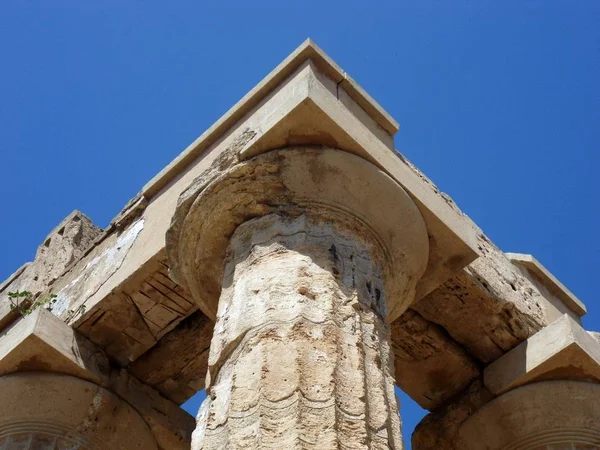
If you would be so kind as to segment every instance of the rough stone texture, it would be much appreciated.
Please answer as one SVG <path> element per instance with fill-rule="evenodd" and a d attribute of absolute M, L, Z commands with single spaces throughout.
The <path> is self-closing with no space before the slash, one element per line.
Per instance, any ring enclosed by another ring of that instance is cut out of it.
<path fill-rule="evenodd" d="M 81 317 L 76 326 L 79 331 L 105 350 L 123 366 L 127 366 L 151 348 L 165 335 L 176 327 L 178 323 L 197 309 L 187 292 L 169 278 L 164 255 L 159 255 L 159 257 L 150 261 L 118 289 L 113 291 L 99 304 L 90 311 L 73 312 L 72 318 L 78 313 Z"/>
<path fill-rule="evenodd" d="M 28 290 L 37 296 L 50 290 L 53 283 L 66 269 L 83 256 L 85 252 L 101 234 L 102 230 L 94 225 L 88 217 L 77 210 L 70 214 L 50 233 L 38 248 L 34 261 L 23 266 L 3 283 L 0 286 L 0 330 L 17 317 L 16 313 L 11 314 L 8 292 Z"/>
<path fill-rule="evenodd" d="M 426 320 L 413 310 L 409 310 L 391 324 L 392 343 L 396 365 L 396 381 L 399 387 L 421 406 L 426 409 L 433 410 L 465 389 L 481 373 L 478 365 L 461 347 L 454 342 L 440 326 Z"/>
<path fill-rule="evenodd" d="M 114 240 L 114 244 L 109 246 L 86 262 L 85 266 L 72 277 L 68 283 L 61 279 L 62 285 L 56 293 L 57 297 L 55 305 L 52 312 L 59 317 L 63 317 L 68 321 L 72 320 L 75 314 L 84 314 L 87 300 L 93 296 L 122 265 L 137 237 L 144 227 L 144 220 L 139 220 L 121 233 L 111 236 Z"/>
<path fill-rule="evenodd" d="M 450 206 L 470 223 L 477 236 L 477 245 L 480 257 L 474 261 L 438 288 L 414 305 L 414 309 L 426 319 L 440 325 L 473 356 L 483 363 L 491 362 L 535 333 L 550 322 L 542 305 L 547 301 L 539 291 L 484 234 L 455 204 L 446 194 L 440 192 L 432 182 L 413 165 L 406 161 L 436 194 L 442 196 Z"/>
<path fill-rule="evenodd" d="M 114 367 L 105 353 L 86 338 L 42 308 L 16 323 L 0 336 L 0 377 L 25 372 L 63 374 L 85 380 L 109 390 L 128 402 L 144 420 L 152 432 L 160 448 L 166 450 L 182 450 L 189 449 L 189 441 L 194 425 L 194 419 L 174 403 L 164 398 L 155 390 L 136 379 L 125 370 Z"/>
<path fill-rule="evenodd" d="M 505 253 L 506 257 L 516 266 L 520 269 L 524 276 L 528 278 L 537 288 L 547 301 L 545 304 L 546 308 L 546 315 L 549 321 L 552 321 L 566 313 L 581 324 L 580 318 L 587 313 L 587 309 L 583 303 L 545 267 L 532 255 L 528 254 L 510 253 Z"/>
<path fill-rule="evenodd" d="M 494 360 L 529 337 L 548 323 L 541 308 L 542 297 L 532 284 L 524 277 L 484 235 L 480 234 L 482 256 L 450 280 L 415 305 L 414 309 L 427 319 L 444 327 L 452 337 L 481 362 L 488 363 Z"/>
<path fill-rule="evenodd" d="M 493 395 L 486 390 L 480 380 L 476 380 L 452 403 L 426 416 L 417 426 L 412 436 L 412 446 L 414 450 L 462 450 L 464 449 L 455 447 L 454 441 L 460 427 L 474 412 L 493 399 Z"/>
<path fill-rule="evenodd" d="M 390 293 L 389 320 L 397 318 L 414 300 L 418 282 L 428 266 L 429 251 L 427 229 L 417 206 L 400 185 L 372 164 L 350 153 L 330 148 L 298 147 L 269 152 L 230 167 L 210 182 L 202 178 L 181 196 L 167 236 L 167 253 L 172 277 L 187 288 L 202 311 L 211 318 L 215 318 L 220 292 L 224 257 L 229 240 L 237 226 L 249 219 L 283 211 L 295 214 L 308 210 L 324 217 L 332 217 L 344 211 L 353 215 L 365 225 L 383 251 L 386 290 Z"/>
<path fill-rule="evenodd" d="M 179 326 L 162 338 L 158 343 L 129 366 L 128 370 L 140 380 L 156 389 L 164 396 L 179 404 L 184 402 L 198 391 L 204 388 L 207 369 L 210 344 L 213 333 L 214 323 L 201 312 L 197 311 L 179 324 Z"/>
<path fill-rule="evenodd" d="M 193 449 L 283 448 L 364 449 L 402 448 L 397 402 L 394 392 L 393 359 L 389 341 L 389 329 L 385 322 L 386 300 L 380 266 L 375 263 L 377 250 L 344 230 L 338 230 L 331 224 L 317 222 L 302 216 L 291 220 L 273 215 L 246 222 L 237 229 L 230 244 L 214 336 L 210 353 L 206 400 L 200 411 L 192 445 Z"/>
<path fill-rule="evenodd" d="M 78 331 L 104 350 L 122 366 L 125 366 L 155 344 L 156 340 L 148 328 L 139 311 L 127 295 L 122 293 L 111 293 L 102 303 L 101 307 L 94 309 L 80 326 L 76 327 Z"/>
<path fill-rule="evenodd" d="M 58 375 L 30 372 L 0 377 L 0 403 L 2 407 L 2 419 L 0 423 L 0 450 L 51 450 L 58 449 L 81 450 L 135 450 L 158 450 L 157 443 L 145 422 L 128 404 L 107 390 L 87 381 L 64 375 Z"/>
<path fill-rule="evenodd" d="M 520 387 L 498 397 L 483 407 L 462 424 L 456 438 L 455 448 L 462 450 L 529 450 L 596 449 L 600 448 L 600 384 L 563 380 L 539 382 Z"/>
<path fill-rule="evenodd" d="M 500 395 L 519 386 L 541 380 L 556 379 L 577 379 L 600 383 L 600 343 L 593 338 L 568 313 L 564 315 L 504 355 L 486 368 L 484 372 L 484 383 L 487 389 L 495 395 Z"/>
<path fill-rule="evenodd" d="M 60 223 L 46 238 L 38 248 L 34 261 L 27 266 L 24 271 L 11 281 L 0 286 L 0 292 L 23 290 L 28 290 L 35 294 L 43 291 L 55 281 L 69 266 L 80 258 L 102 232 L 100 228 L 96 227 L 87 216 L 78 211 L 74 211 L 66 217 Z"/>

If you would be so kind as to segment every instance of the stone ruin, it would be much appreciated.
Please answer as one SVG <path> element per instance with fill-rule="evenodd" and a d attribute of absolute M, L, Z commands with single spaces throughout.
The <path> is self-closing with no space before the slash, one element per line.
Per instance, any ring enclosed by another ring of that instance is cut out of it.
<path fill-rule="evenodd" d="M 393 147 L 398 125 L 350 76 L 310 40 L 303 44 L 140 191 L 104 231 L 77 210 L 63 220 L 41 245 L 33 262 L 26 264 L 0 286 L 0 449 L 165 449 L 402 449 L 401 423 L 394 388 L 398 386 L 429 412 L 412 435 L 413 450 L 483 450 L 600 449 L 600 336 L 581 327 L 585 306 L 531 255 L 502 253 L 454 203 Z M 8 293 L 27 289 L 40 298 L 52 292 L 56 301 L 25 316 L 11 308 Z M 195 420 L 178 406 L 203 388 L 208 395 Z"/>

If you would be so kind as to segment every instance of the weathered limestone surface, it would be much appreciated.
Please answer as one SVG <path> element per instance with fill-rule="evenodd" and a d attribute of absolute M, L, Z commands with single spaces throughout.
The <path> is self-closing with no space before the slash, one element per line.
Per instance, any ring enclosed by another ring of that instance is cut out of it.
<path fill-rule="evenodd" d="M 169 450 L 184 450 L 189 447 L 189 440 L 194 424 L 193 418 L 174 403 L 166 399 L 153 389 L 139 381 L 125 370 L 113 366 L 106 354 L 87 339 L 41 307 L 25 318 L 18 321 L 10 328 L 0 335 L 0 380 L 7 376 L 16 376 L 22 373 L 46 373 L 67 375 L 71 378 L 85 380 L 117 395 L 131 406 L 143 420 L 152 433 L 160 449 Z M 74 394 L 68 389 L 64 389 L 63 395 L 68 396 Z M 95 447 L 101 449 L 106 447 Z"/>
<path fill-rule="evenodd" d="M 506 253 L 507 258 L 531 281 L 542 294 L 547 301 L 545 302 L 546 316 L 550 322 L 566 313 L 581 324 L 580 318 L 588 312 L 585 305 L 547 269 L 532 255 L 515 253 Z"/>
<path fill-rule="evenodd" d="M 35 294 L 43 291 L 49 286 L 73 263 L 79 259 L 101 234 L 102 230 L 94 225 L 88 217 L 78 211 L 74 211 L 66 217 L 48 235 L 44 241 L 38 248 L 34 261 L 29 263 L 0 286 L 0 292 L 13 291 L 26 289 Z"/>
<path fill-rule="evenodd" d="M 250 218 L 281 212 L 296 214 L 308 210 L 335 220 L 335 214 L 353 213 L 374 236 L 375 241 L 382 248 L 386 258 L 386 288 L 394 300 L 389 306 L 389 316 L 392 320 L 400 315 L 414 300 L 421 273 L 427 268 L 429 251 L 427 233 L 424 221 L 413 201 L 397 183 L 374 165 L 350 153 L 325 147 L 294 147 L 269 152 L 224 168 L 216 178 L 210 179 L 202 176 L 181 196 L 177 212 L 167 235 L 167 253 L 172 276 L 189 291 L 202 311 L 211 318 L 215 317 L 220 293 L 224 259 L 229 240 L 236 228 Z M 415 274 L 411 279 L 405 280 L 406 272 Z"/>
<path fill-rule="evenodd" d="M 197 307 L 186 292 L 169 278 L 164 253 L 138 269 L 135 275 L 129 278 L 116 289 L 107 294 L 103 301 L 90 311 L 87 311 L 86 303 L 103 285 L 124 261 L 139 232 L 143 227 L 142 221 L 136 221 L 120 234 L 106 238 L 109 247 L 100 252 L 91 252 L 80 271 L 73 271 L 65 275 L 58 283 L 58 301 L 53 309 L 55 314 L 70 323 L 82 333 L 104 349 L 122 365 L 126 366 L 152 347 L 165 335 L 176 327 L 180 321 L 195 311 Z M 64 305 L 68 303 L 72 309 L 65 312 Z"/>
<path fill-rule="evenodd" d="M 476 380 L 456 399 L 451 403 L 426 416 L 417 426 L 412 436 L 412 447 L 416 450 L 464 450 L 459 447 L 455 447 L 455 438 L 461 425 L 474 413 L 487 403 L 493 399 L 493 395 L 487 391 L 480 380 Z"/>
<path fill-rule="evenodd" d="M 392 343 L 396 364 L 396 381 L 399 387 L 424 408 L 432 410 L 444 403 L 466 388 L 475 379 L 479 377 L 480 369 L 477 362 L 459 345 L 449 337 L 443 328 L 425 319 L 413 310 L 409 310 L 391 324 Z"/>
<path fill-rule="evenodd" d="M 458 434 L 455 448 L 463 450 L 501 450 L 505 449 L 524 450 L 539 450 L 572 449 L 593 450 L 600 447 L 600 384 L 575 381 L 560 380 L 539 382 L 517 388 L 497 398 L 479 410 L 462 425 Z"/>
<path fill-rule="evenodd" d="M 118 450 L 158 450 L 157 443 L 149 428 L 139 414 L 125 402 L 107 390 L 90 382 L 69 376 L 44 373 L 29 372 L 0 377 L 0 405 L 2 405 L 2 414 L 0 422 L 0 449 L 5 450 L 52 450 L 56 449 L 89 450 L 113 449 Z"/>
<path fill-rule="evenodd" d="M 472 263 L 460 273 L 444 284 L 444 288 L 437 289 L 412 307 L 425 318 L 444 327 L 452 337 L 477 359 L 485 364 L 493 361 L 540 329 L 547 323 L 540 306 L 542 298 L 538 291 L 516 270 L 497 248 L 493 246 L 482 236 L 482 249 L 487 247 L 488 253 Z"/>
<path fill-rule="evenodd" d="M 231 241 L 209 362 L 208 398 L 202 408 L 193 443 L 193 449 L 292 448 L 352 449 L 371 448 L 402 448 L 397 402 L 394 394 L 393 357 L 389 343 L 389 329 L 385 322 L 387 304 L 381 270 L 374 262 L 369 247 L 346 231 L 337 231 L 331 224 L 314 222 L 304 216 L 292 219 L 275 216 L 267 216 L 244 223 L 237 229 Z"/>
<path fill-rule="evenodd" d="M 128 366 L 128 370 L 140 380 L 156 389 L 164 396 L 179 404 L 184 402 L 205 386 L 205 379 L 208 368 L 208 360 L 210 344 L 213 333 L 214 323 L 201 312 L 197 311 L 179 324 L 179 326 L 165 336 L 152 348 Z"/>
<path fill-rule="evenodd" d="M 446 194 L 440 192 L 433 182 L 406 160 L 412 169 L 436 195 L 444 198 L 448 205 L 464 218 L 475 235 L 479 257 L 437 289 L 417 303 L 413 308 L 425 318 L 444 327 L 452 337 L 477 359 L 484 363 L 490 363 L 552 321 L 546 316 L 544 304 L 548 302 L 539 291 L 504 254 L 492 243 L 472 220 L 462 212 Z"/>
<path fill-rule="evenodd" d="M 488 366 L 484 372 L 484 382 L 489 391 L 498 395 L 525 384 L 544 379 L 576 379 L 594 382 L 600 382 L 600 343 L 591 336 L 568 314 L 564 314 L 539 332 Z"/>
<path fill-rule="evenodd" d="M 94 225 L 88 217 L 78 211 L 74 211 L 65 218 L 46 238 L 38 248 L 34 261 L 26 264 L 0 285 L 0 330 L 17 318 L 17 314 L 10 311 L 10 303 L 7 297 L 9 292 L 28 290 L 36 297 L 46 292 L 55 281 L 69 266 L 82 257 L 85 252 L 101 234 L 102 230 Z"/>

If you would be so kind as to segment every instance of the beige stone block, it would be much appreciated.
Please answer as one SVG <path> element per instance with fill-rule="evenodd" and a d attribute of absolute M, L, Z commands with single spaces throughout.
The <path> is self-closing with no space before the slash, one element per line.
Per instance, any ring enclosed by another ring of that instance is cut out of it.
<path fill-rule="evenodd" d="M 8 375 L 26 372 L 34 372 L 41 376 L 46 373 L 67 375 L 91 382 L 116 394 L 129 403 L 149 426 L 161 449 L 185 449 L 189 444 L 189 440 L 194 423 L 193 418 L 182 410 L 177 405 L 162 397 L 155 391 L 137 380 L 125 371 L 112 368 L 106 354 L 87 339 L 41 307 L 28 316 L 18 321 L 0 336 L 0 381 Z"/>
<path fill-rule="evenodd" d="M 544 298 L 533 283 L 479 230 L 477 234 L 478 248 L 481 256 L 412 307 L 428 320 L 441 325 L 457 343 L 464 347 L 466 351 L 484 364 L 489 364 L 537 332 L 548 324 L 543 307 Z"/>
<path fill-rule="evenodd" d="M 531 255 L 514 253 L 506 253 L 506 255 L 516 266 L 520 267 L 525 276 L 541 291 L 546 301 L 544 305 L 549 323 L 553 321 L 562 315 L 566 313 L 579 322 L 581 317 L 587 313 L 585 305 L 565 286 L 535 258 Z"/>
<path fill-rule="evenodd" d="M 18 291 L 30 291 L 35 298 L 47 294 L 52 288 L 53 283 L 72 265 L 81 258 L 101 235 L 102 230 L 94 225 L 88 217 L 78 211 L 73 211 L 58 224 L 47 236 L 44 241 L 38 248 L 34 261 L 25 264 L 0 285 L 0 332 L 20 316 L 19 312 L 11 311 L 8 293 Z"/>
<path fill-rule="evenodd" d="M 394 351 L 396 368 L 395 376 L 397 385 L 423 408 L 433 410 L 446 403 L 464 390 L 479 376 L 481 371 L 476 361 L 471 357 L 455 342 L 448 337 L 441 327 L 426 320 L 413 310 L 409 310 L 391 324 L 392 347 Z"/>
<path fill-rule="evenodd" d="M 96 383 L 101 383 L 104 377 L 109 376 L 110 364 L 103 352 L 99 351 L 83 337 L 79 336 L 69 327 L 43 308 L 39 308 L 31 314 L 21 319 L 10 328 L 0 335 L 0 376 L 16 372 L 31 371 L 41 371 L 67 374 Z"/>
<path fill-rule="evenodd" d="M 600 382 L 600 343 L 589 334 L 573 319 L 569 315 L 565 314 L 493 363 L 484 370 L 484 384 L 493 394 L 498 395 L 530 382 L 547 379 L 579 379 Z"/>

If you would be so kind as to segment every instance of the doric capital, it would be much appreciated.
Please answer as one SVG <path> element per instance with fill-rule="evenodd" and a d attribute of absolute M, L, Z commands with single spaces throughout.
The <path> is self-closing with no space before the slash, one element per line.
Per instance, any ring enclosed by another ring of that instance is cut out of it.
<path fill-rule="evenodd" d="M 289 183 L 295 178 L 308 180 L 313 191 L 308 194 L 310 201 L 316 204 L 320 197 L 331 203 L 339 201 L 320 187 L 348 186 L 349 191 L 361 184 L 362 203 L 375 205 L 396 202 L 390 210 L 369 211 L 361 216 L 361 205 L 351 204 L 348 211 L 373 223 L 387 221 L 387 229 L 398 225 L 398 234 L 417 210 L 420 216 L 419 223 L 425 225 L 427 243 L 419 250 L 427 252 L 424 271 L 415 259 L 410 289 L 418 301 L 476 258 L 476 232 L 470 223 L 440 195 L 434 185 L 394 150 L 393 136 L 398 128 L 394 120 L 314 43 L 308 40 L 303 44 L 144 188 L 144 196 L 159 196 L 172 185 L 182 189 L 166 242 L 169 264 L 175 278 L 192 291 L 199 306 L 209 317 L 214 318 L 223 258 L 211 253 L 211 248 L 223 248 L 236 227 L 245 220 L 281 209 L 296 207 L 305 193 Z M 227 188 L 233 175 L 246 184 L 245 205 L 227 206 L 227 201 L 218 205 L 233 210 L 237 216 L 230 221 L 209 217 L 212 213 L 208 209 L 195 213 L 200 203 L 207 205 L 208 192 Z M 277 173 L 252 184 L 253 170 L 268 170 L 268 165 L 293 164 L 307 165 L 309 159 L 321 162 L 319 155 L 340 154 L 337 160 L 357 161 L 358 171 L 345 173 L 332 163 L 329 171 L 317 167 L 321 172 L 286 169 L 286 187 Z M 410 202 L 405 217 L 394 223 L 389 211 L 399 211 Z M 405 249 L 387 240 L 385 233 L 379 233 L 383 246 L 391 250 Z M 197 237 L 209 245 L 201 245 L 188 239 L 195 233 L 189 226 L 204 229 Z M 396 317 L 409 305 L 401 302 L 392 308 L 391 319 Z M 346 181 L 318 180 L 313 176 L 331 178 L 344 177 Z M 362 182 L 366 172 L 378 175 Z M 376 186 L 381 183 L 393 187 L 390 191 Z M 390 265 L 400 261 L 391 254 Z M 202 280 L 196 279 L 198 270 L 202 271 Z M 353 194 L 347 193 L 346 208 Z M 193 246 L 195 253 L 183 256 Z M 414 238 L 408 233 L 404 240 L 409 241 Z M 303 153 L 307 156 L 284 156 Z M 409 251 L 404 257 L 413 258 Z M 385 192 L 380 198 L 377 190 Z M 404 241 L 401 246 L 413 244 Z M 218 227 L 213 232 L 208 227 Z"/>
<path fill-rule="evenodd" d="M 350 153 L 328 148 L 299 147 L 272 151 L 232 165 L 204 183 L 196 183 L 185 193 L 174 216 L 168 236 L 167 247 L 171 270 L 175 278 L 187 287 L 205 313 L 214 318 L 216 313 L 227 246 L 235 229 L 249 219 L 275 213 L 293 216 L 306 214 L 363 236 L 372 244 L 373 256 L 380 259 L 384 270 L 389 303 L 389 315 L 392 320 L 400 315 L 414 299 L 416 287 L 427 266 L 429 245 L 426 226 L 417 206 L 400 185 L 379 168 L 364 159 Z"/>

